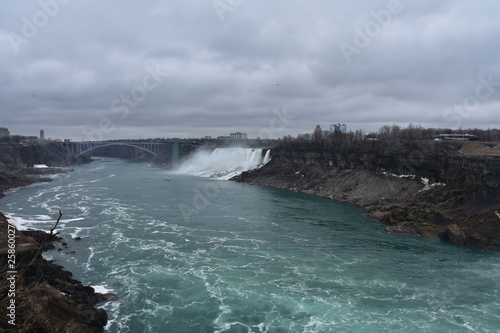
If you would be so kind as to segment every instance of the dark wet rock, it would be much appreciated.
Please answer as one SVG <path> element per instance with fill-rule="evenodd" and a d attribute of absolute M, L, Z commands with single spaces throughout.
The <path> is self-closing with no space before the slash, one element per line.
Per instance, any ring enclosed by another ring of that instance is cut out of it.
<path fill-rule="evenodd" d="M 465 231 L 461 230 L 459 226 L 455 224 L 453 224 L 447 226 L 446 235 L 447 239 L 451 242 L 458 245 L 467 245 L 468 241 L 468 237 L 467 236 L 464 232 Z"/>
<path fill-rule="evenodd" d="M 91 324 L 91 326 L 98 328 L 106 326 L 106 325 L 108 321 L 108 317 L 107 313 L 104 309 L 100 308 L 100 310 L 99 308 L 95 314 L 94 313 L 93 319 L 90 324 Z"/>
<path fill-rule="evenodd" d="M 421 235 L 418 229 L 413 224 L 407 223 L 400 223 L 390 226 L 386 227 L 385 230 L 392 233 L 401 234 L 414 235 L 421 236 Z"/>

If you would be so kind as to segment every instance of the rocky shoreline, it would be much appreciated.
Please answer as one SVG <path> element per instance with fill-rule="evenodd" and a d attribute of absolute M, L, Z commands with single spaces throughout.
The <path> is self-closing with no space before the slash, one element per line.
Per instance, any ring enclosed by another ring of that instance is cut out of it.
<path fill-rule="evenodd" d="M 59 247 L 64 247 L 64 241 L 56 236 L 38 230 L 21 231 L 15 230 L 2 213 L 0 213 L 0 255 L 2 259 L 2 268 L 0 276 L 0 311 L 2 331 L 23 332 L 102 332 L 108 320 L 107 313 L 98 305 L 116 298 L 114 294 L 104 294 L 96 293 L 92 287 L 86 286 L 73 278 L 72 274 L 53 262 L 43 259 L 41 252 L 55 248 L 54 243 Z M 9 238 L 14 238 L 15 231 L 15 263 L 9 255 Z"/>
<path fill-rule="evenodd" d="M 0 212 L 0 257 L 2 257 L 2 265 L 0 273 L 0 326 L 3 332 L 102 332 L 107 322 L 107 314 L 102 308 L 98 308 L 99 304 L 113 299 L 116 295 L 96 293 L 92 287 L 86 286 L 73 278 L 71 273 L 55 263 L 43 259 L 42 252 L 57 247 L 62 250 L 67 249 L 64 240 L 40 230 L 18 231 L 9 223 L 4 215 Z M 73 158 L 62 145 L 55 144 L 24 145 L 1 145 L 0 150 L 0 198 L 5 196 L 4 191 L 33 184 L 39 182 L 49 182 L 53 180 L 48 175 L 73 171 L 67 165 L 89 162 L 90 158 Z M 35 168 L 28 168 L 33 162 L 47 164 L 53 167 Z M 9 247 L 15 241 L 15 248 Z"/>
<path fill-rule="evenodd" d="M 245 172 L 232 180 L 256 185 L 273 187 L 325 197 L 335 200 L 353 203 L 365 208 L 367 217 L 389 224 L 385 231 L 396 233 L 416 235 L 438 240 L 448 241 L 454 244 L 500 251 L 500 217 L 499 210 L 500 158 L 489 156 L 468 156 L 459 152 L 460 145 L 427 142 L 418 146 L 401 144 L 392 149 L 377 142 L 347 147 L 341 143 L 334 147 L 316 143 L 283 145 L 272 149 L 272 160 L 260 169 Z M 412 158 L 417 150 L 419 159 Z"/>
<path fill-rule="evenodd" d="M 26 186 L 30 185 L 37 182 L 49 182 L 53 179 L 46 177 L 37 177 L 31 176 L 25 173 L 20 170 L 16 171 L 10 172 L 0 172 L 0 198 L 6 196 L 4 192 L 10 189 Z"/>
<path fill-rule="evenodd" d="M 46 176 L 54 175 L 61 173 L 65 173 L 75 170 L 68 167 L 55 167 L 43 169 L 29 168 L 22 168 L 18 167 L 13 171 L 0 171 L 0 198 L 6 196 L 4 192 L 11 189 L 30 185 L 39 182 L 51 182 L 52 178 Z"/>

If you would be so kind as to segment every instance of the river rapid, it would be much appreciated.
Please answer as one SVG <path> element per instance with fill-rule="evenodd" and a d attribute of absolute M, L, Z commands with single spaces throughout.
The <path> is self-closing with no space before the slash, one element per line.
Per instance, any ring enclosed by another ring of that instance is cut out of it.
<path fill-rule="evenodd" d="M 241 332 L 498 332 L 500 325 L 500 254 L 427 239 L 384 233 L 384 226 L 364 218 L 362 208 L 308 195 L 152 168 L 142 163 L 130 163 L 118 159 L 102 158 L 90 164 L 75 167 L 74 173 L 56 175 L 52 183 L 40 183 L 10 191 L 0 202 L 0 207 L 19 227 L 51 230 L 60 208 L 64 215 L 57 229 L 68 244 L 68 249 L 49 251 L 44 255 L 71 270 L 76 278 L 100 291 L 110 291 L 119 295 L 118 299 L 103 305 L 109 314 L 108 332 L 167 332 L 172 333 Z M 162 180 L 167 174 L 171 181 Z"/>

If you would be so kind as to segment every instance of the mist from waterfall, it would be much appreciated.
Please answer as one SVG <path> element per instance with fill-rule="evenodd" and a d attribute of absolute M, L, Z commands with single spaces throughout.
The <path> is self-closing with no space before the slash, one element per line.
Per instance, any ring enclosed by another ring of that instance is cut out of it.
<path fill-rule="evenodd" d="M 267 150 L 263 157 L 263 148 L 217 148 L 212 151 L 201 150 L 196 153 L 190 158 L 185 161 L 176 169 L 176 173 L 187 174 L 203 177 L 210 177 L 227 180 L 245 171 L 254 169 L 266 163 L 270 160 L 270 150 Z"/>

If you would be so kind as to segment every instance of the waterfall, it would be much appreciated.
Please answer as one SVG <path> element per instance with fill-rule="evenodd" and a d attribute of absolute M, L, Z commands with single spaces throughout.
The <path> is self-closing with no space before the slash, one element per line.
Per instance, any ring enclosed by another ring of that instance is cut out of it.
<path fill-rule="evenodd" d="M 229 179 L 245 171 L 255 169 L 270 160 L 270 150 L 267 151 L 264 157 L 262 155 L 264 149 L 258 148 L 216 148 L 213 152 L 205 151 L 200 151 L 196 153 L 190 158 L 181 164 L 176 171 L 177 173 L 194 175 L 204 177 L 212 177 L 220 179 Z"/>
<path fill-rule="evenodd" d="M 271 150 L 269 148 L 266 152 L 263 162 L 263 164 L 265 164 L 270 161 L 270 154 Z"/>

